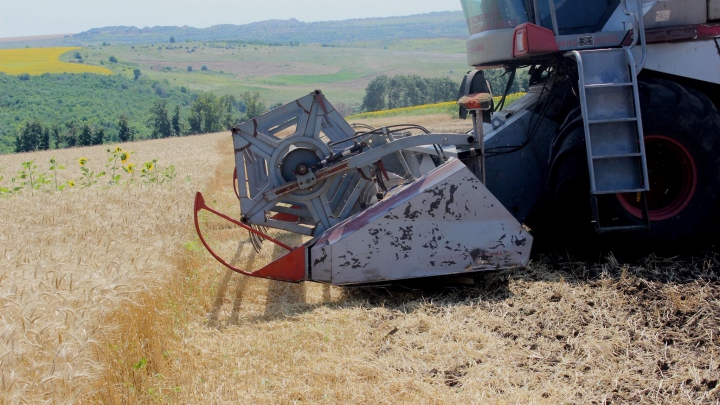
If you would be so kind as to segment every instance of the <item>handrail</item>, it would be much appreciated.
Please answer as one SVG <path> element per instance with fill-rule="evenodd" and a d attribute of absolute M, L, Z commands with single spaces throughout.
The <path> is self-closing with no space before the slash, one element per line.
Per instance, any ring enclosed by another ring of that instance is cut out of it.
<path fill-rule="evenodd" d="M 533 0 L 533 2 L 534 12 L 533 12 L 535 19 L 535 24 L 539 26 L 542 26 L 541 18 L 540 15 L 539 0 Z"/>
<path fill-rule="evenodd" d="M 581 108 L 581 114 L 583 119 L 584 131 L 585 135 L 589 133 L 589 119 L 587 109 L 587 104 L 585 88 L 585 81 L 584 74 L 581 74 L 584 70 L 582 57 L 579 51 L 576 50 L 565 53 L 565 57 L 571 57 L 575 58 L 579 72 L 578 77 L 578 83 Z M 594 171 L 594 167 L 591 158 L 588 158 L 588 169 L 590 177 L 590 182 L 591 194 L 595 194 L 597 190 Z M 591 142 L 586 141 L 585 143 L 587 156 L 592 157 L 593 155 Z"/>
<path fill-rule="evenodd" d="M 627 0 L 621 0 L 622 9 L 624 14 L 633 17 L 634 20 L 632 30 L 633 28 L 633 41 L 629 48 L 632 48 L 637 45 L 639 38 L 641 47 L 641 61 L 635 65 L 635 67 L 638 74 L 643 68 L 647 60 L 647 48 L 644 24 L 644 17 L 642 0 L 637 0 L 637 7 L 635 11 L 630 11 L 627 7 Z"/>
<path fill-rule="evenodd" d="M 559 31 L 556 13 L 555 8 L 554 0 L 548 0 L 549 3 L 550 13 L 553 29 L 554 35 L 557 36 L 559 35 Z"/>

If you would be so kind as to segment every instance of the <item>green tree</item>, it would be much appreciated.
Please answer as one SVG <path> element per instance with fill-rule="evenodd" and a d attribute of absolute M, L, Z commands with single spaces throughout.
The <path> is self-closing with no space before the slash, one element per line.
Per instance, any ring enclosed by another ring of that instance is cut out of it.
<path fill-rule="evenodd" d="M 181 106 L 177 105 L 175 107 L 173 116 L 171 121 L 172 129 L 173 131 L 175 136 L 180 136 L 182 135 L 182 131 L 180 117 L 180 107 Z"/>
<path fill-rule="evenodd" d="M 489 69 L 484 71 L 485 77 L 490 84 L 494 95 L 497 96 L 501 96 L 505 90 L 510 74 L 504 69 Z M 527 69 L 518 69 L 514 80 L 509 91 L 510 94 L 523 91 L 527 91 L 529 83 L 529 77 Z"/>
<path fill-rule="evenodd" d="M 195 100 L 191 106 L 190 116 L 188 122 L 192 133 L 207 133 L 220 131 L 222 127 L 221 122 L 221 111 L 219 99 L 212 93 L 208 92 L 202 94 Z"/>
<path fill-rule="evenodd" d="M 427 93 L 430 99 L 429 103 L 432 103 L 455 100 L 457 98 L 458 84 L 456 83 L 448 77 L 436 78 L 429 79 Z"/>
<path fill-rule="evenodd" d="M 39 142 L 39 136 L 35 133 L 34 128 L 34 121 L 27 121 L 17 128 L 15 152 L 28 152 L 37 150 Z"/>
<path fill-rule="evenodd" d="M 42 135 L 39 142 L 38 149 L 41 150 L 49 150 L 50 148 L 50 128 L 46 128 L 42 130 Z"/>
<path fill-rule="evenodd" d="M 219 99 L 221 114 L 221 130 L 226 130 L 233 126 L 232 125 L 236 123 L 237 119 L 235 113 L 237 101 L 233 95 L 225 95 Z"/>
<path fill-rule="evenodd" d="M 386 108 L 387 103 L 386 98 L 387 87 L 389 79 L 387 75 L 380 75 L 373 79 L 366 88 L 366 93 L 363 99 L 362 107 L 361 108 L 366 111 L 378 111 Z"/>
<path fill-rule="evenodd" d="M 78 142 L 78 130 L 76 125 L 74 121 L 71 121 L 66 124 L 67 131 L 64 136 L 64 141 L 68 147 L 75 147 Z"/>
<path fill-rule="evenodd" d="M 118 62 L 117 58 L 113 55 L 112 54 L 109 58 L 109 62 L 113 63 L 117 63 Z"/>
<path fill-rule="evenodd" d="M 128 123 L 126 115 L 122 114 L 118 122 L 118 138 L 120 142 L 127 142 L 133 140 L 133 132 Z"/>
<path fill-rule="evenodd" d="M 44 146 L 44 139 L 45 131 L 41 123 L 37 120 L 27 121 L 21 126 L 16 136 L 15 152 L 29 152 L 38 150 Z"/>
<path fill-rule="evenodd" d="M 140 69 L 134 69 L 133 72 L 134 76 L 134 80 L 137 81 L 141 74 L 141 73 Z"/>
<path fill-rule="evenodd" d="M 176 41 L 174 36 L 171 36 L 169 42 L 171 43 L 175 43 Z"/>
<path fill-rule="evenodd" d="M 82 128 L 78 137 L 78 145 L 82 147 L 83 146 L 91 146 L 93 143 L 93 136 L 92 131 L 90 127 L 87 123 L 84 123 Z"/>
<path fill-rule="evenodd" d="M 366 93 L 363 100 L 362 109 L 366 111 L 375 111 L 390 108 L 398 108 L 432 103 L 436 103 L 454 100 L 456 98 L 458 85 L 449 78 L 425 78 L 415 75 L 397 75 L 391 78 L 381 75 L 372 80 L 366 88 Z"/>
<path fill-rule="evenodd" d="M 189 132 L 192 134 L 197 134 L 201 133 L 202 129 L 202 116 L 199 112 L 192 108 L 187 120 L 188 122 Z"/>
<path fill-rule="evenodd" d="M 260 94 L 257 92 L 253 92 L 247 91 L 241 95 L 241 98 L 245 103 L 247 107 L 246 112 L 246 119 L 251 119 L 263 114 L 267 111 L 266 105 L 260 98 Z"/>
<path fill-rule="evenodd" d="M 104 141 L 105 135 L 105 131 L 103 127 L 98 127 L 93 135 L 92 144 L 95 145 L 102 145 Z"/>
<path fill-rule="evenodd" d="M 60 139 L 61 138 L 60 131 L 59 127 L 57 125 L 53 125 L 52 128 L 52 133 L 54 141 L 54 149 L 59 149 Z"/>
<path fill-rule="evenodd" d="M 167 102 L 165 99 L 156 101 L 151 110 L 151 117 L 149 123 L 152 132 L 151 136 L 153 139 L 162 138 L 166 138 L 172 136 L 172 128 L 171 123 L 168 117 Z"/>

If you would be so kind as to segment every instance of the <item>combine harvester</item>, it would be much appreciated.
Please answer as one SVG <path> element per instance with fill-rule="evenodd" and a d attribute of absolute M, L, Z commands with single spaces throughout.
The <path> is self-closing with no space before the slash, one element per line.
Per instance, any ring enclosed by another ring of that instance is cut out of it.
<path fill-rule="evenodd" d="M 717 229 L 720 176 L 720 121 L 716 107 L 720 100 L 720 0 L 621 0 L 462 0 L 471 36 L 467 39 L 468 63 L 477 68 L 466 76 L 461 87 L 461 115 L 471 114 L 475 130 L 468 134 L 432 134 L 417 126 L 408 125 L 356 131 L 341 117 L 319 90 L 232 129 L 241 218 L 234 220 L 208 207 L 198 192 L 195 204 L 195 224 L 203 244 L 219 261 L 241 274 L 291 282 L 308 281 L 345 285 L 480 272 L 526 266 L 533 240 L 527 229 L 541 232 L 549 228 L 582 240 L 604 234 L 639 245 L 662 246 L 701 239 Z M 287 249 L 288 253 L 256 272 L 238 270 L 213 252 L 200 232 L 198 211 L 207 210 L 249 230 L 256 249 L 266 240 Z M 500 105 L 494 106 L 482 69 L 504 67 L 510 76 Z M 529 68 L 530 88 L 524 97 L 505 108 L 504 100 L 517 69 Z M 311 239 L 298 247 L 287 246 L 264 233 L 268 227 L 304 235 Z"/>

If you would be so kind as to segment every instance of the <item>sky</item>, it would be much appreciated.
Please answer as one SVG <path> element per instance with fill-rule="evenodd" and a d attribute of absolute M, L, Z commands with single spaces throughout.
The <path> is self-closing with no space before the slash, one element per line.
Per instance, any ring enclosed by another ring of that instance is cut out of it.
<path fill-rule="evenodd" d="M 139 27 L 164 26 L 188 26 L 203 28 L 218 24 L 244 24 L 263 20 L 295 18 L 305 22 L 408 15 L 439 11 L 451 11 L 460 10 L 460 0 L 347 0 L 338 1 L 322 0 L 171 0 L 0 0 L 0 38 L 9 37 L 77 33 L 93 28 L 122 25 Z"/>

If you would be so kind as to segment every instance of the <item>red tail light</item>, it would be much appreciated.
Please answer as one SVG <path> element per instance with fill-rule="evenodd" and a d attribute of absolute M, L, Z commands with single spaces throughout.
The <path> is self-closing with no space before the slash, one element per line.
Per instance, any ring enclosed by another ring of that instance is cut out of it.
<path fill-rule="evenodd" d="M 516 27 L 513 40 L 513 57 L 519 57 L 559 52 L 559 49 L 556 42 L 554 34 L 551 30 L 529 23 L 525 23 Z"/>

